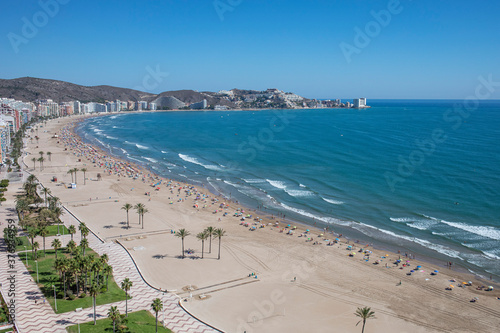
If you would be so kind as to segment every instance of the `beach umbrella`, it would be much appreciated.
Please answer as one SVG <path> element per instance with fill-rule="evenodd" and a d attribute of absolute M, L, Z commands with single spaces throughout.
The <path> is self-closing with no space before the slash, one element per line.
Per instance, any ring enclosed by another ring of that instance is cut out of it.
<path fill-rule="evenodd" d="M 413 272 L 412 273 L 416 271 L 412 270 L 409 272 Z"/>
<path fill-rule="evenodd" d="M 438 270 L 434 270 L 434 273 L 438 273 L 439 271 Z"/>
<path fill-rule="evenodd" d="M 450 288 L 454 288 L 454 286 L 453 285 L 449 285 Z"/>
<path fill-rule="evenodd" d="M 318 235 L 321 236 L 323 236 L 323 234 Z"/>
<path fill-rule="evenodd" d="M 340 241 L 340 239 L 339 238 L 335 238 L 336 241 Z"/>
<path fill-rule="evenodd" d="M 309 232 L 311 230 L 307 229 L 306 232 Z"/>
<path fill-rule="evenodd" d="M 418 268 L 416 269 L 423 267 L 419 265 L 415 267 Z"/>
<path fill-rule="evenodd" d="M 296 229 L 298 227 L 294 226 L 293 229 Z"/>

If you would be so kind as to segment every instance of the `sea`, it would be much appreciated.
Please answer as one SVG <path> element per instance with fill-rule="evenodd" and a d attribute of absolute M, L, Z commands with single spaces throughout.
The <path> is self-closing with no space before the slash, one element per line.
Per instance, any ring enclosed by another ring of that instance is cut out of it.
<path fill-rule="evenodd" d="M 203 186 L 264 214 L 277 216 L 282 220 L 301 223 L 342 233 L 352 239 L 387 249 L 431 259 L 443 265 L 450 262 L 485 278 L 500 282 L 500 101 L 422 100 L 369 100 L 370 109 L 311 109 L 289 110 L 143 112 L 90 118 L 79 124 L 76 131 L 85 140 L 116 156 L 141 165 L 162 176 Z"/>

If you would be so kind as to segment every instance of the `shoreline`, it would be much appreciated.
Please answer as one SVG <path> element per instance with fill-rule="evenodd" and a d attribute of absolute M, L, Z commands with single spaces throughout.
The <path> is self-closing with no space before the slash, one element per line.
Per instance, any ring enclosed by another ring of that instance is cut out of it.
<path fill-rule="evenodd" d="M 452 258 L 443 253 L 437 252 L 438 255 L 426 254 L 404 246 L 399 246 L 393 242 L 382 241 L 379 239 L 370 237 L 353 227 L 341 225 L 330 225 L 327 223 L 319 221 L 318 223 L 321 227 L 310 221 L 301 220 L 300 217 L 296 218 L 291 218 L 287 217 L 286 221 L 280 221 L 283 226 L 290 224 L 301 225 L 300 230 L 313 229 L 319 233 L 323 232 L 328 233 L 333 229 L 337 231 L 341 230 L 340 234 L 347 240 L 361 244 L 369 244 L 372 248 L 382 252 L 390 252 L 396 255 L 407 252 L 414 257 L 418 257 L 420 261 L 437 266 L 439 266 L 443 269 L 447 268 L 447 262 L 453 262 L 454 270 L 462 274 L 467 274 L 471 276 L 468 280 L 473 278 L 496 287 L 500 287 L 499 275 L 491 279 L 486 275 L 493 275 L 487 272 L 476 272 L 462 264 L 454 262 Z M 82 119 L 72 123 L 71 132 L 83 142 L 85 142 L 104 154 L 110 154 L 115 158 L 126 162 L 133 165 L 140 170 L 145 171 L 157 177 L 165 179 L 171 179 L 182 184 L 192 186 L 196 186 L 179 177 L 169 177 L 158 174 L 154 169 L 136 162 L 125 159 L 121 156 L 113 154 L 112 149 L 108 152 L 85 140 L 76 133 L 75 129 L 79 123 L 91 117 L 110 116 L 118 114 L 125 114 L 134 113 L 138 114 L 150 112 L 161 112 L 184 111 L 188 112 L 197 111 L 208 111 L 206 110 L 158 110 L 156 111 L 128 111 L 109 114 L 97 114 L 93 116 L 83 116 Z M 230 201 L 235 205 L 239 205 L 247 211 L 251 211 L 260 216 L 265 216 L 270 220 L 272 215 L 276 219 L 282 220 L 278 216 L 279 212 L 265 206 L 266 210 L 252 208 L 247 204 L 232 200 L 207 182 L 199 181 L 203 189 L 208 191 L 212 194 L 223 198 Z M 424 247 L 418 243 L 413 245 L 420 247 L 428 252 L 432 252 L 434 250 Z M 233 110 L 236 111 L 251 111 L 254 109 L 244 110 Z"/>
<path fill-rule="evenodd" d="M 325 302 L 325 307 L 343 312 L 342 308 L 349 307 L 350 313 L 354 303 L 348 303 L 354 300 L 359 304 L 363 286 L 374 284 L 376 288 L 366 295 L 368 299 L 362 302 L 374 306 L 380 314 L 380 327 L 374 322 L 373 332 L 386 332 L 384 325 L 398 318 L 393 325 L 407 329 L 412 326 L 414 332 L 420 332 L 423 326 L 428 328 L 424 331 L 443 331 L 431 326 L 425 326 L 422 321 L 428 319 L 420 319 L 414 327 L 415 321 L 399 312 L 412 310 L 404 310 L 407 303 L 396 300 L 388 301 L 387 295 L 379 294 L 379 291 L 391 292 L 397 281 L 404 281 L 405 293 L 400 295 L 403 300 L 407 296 L 414 301 L 417 294 L 427 290 L 432 291 L 427 297 L 441 297 L 435 301 L 439 303 L 448 302 L 441 291 L 447 283 L 445 277 L 450 276 L 459 280 L 468 280 L 471 274 L 464 274 L 451 270 L 444 270 L 430 280 L 423 277 L 429 273 L 415 273 L 410 277 L 406 275 L 408 269 L 400 270 L 393 266 L 390 259 L 378 259 L 382 265 L 374 265 L 373 259 L 366 263 L 360 257 L 359 244 L 351 243 L 355 248 L 357 256 L 347 257 L 348 252 L 343 248 L 348 245 L 345 240 L 330 247 L 316 235 L 322 230 L 306 225 L 313 231 L 309 234 L 320 241 L 319 246 L 312 246 L 304 238 L 296 237 L 300 231 L 293 237 L 277 232 L 285 226 L 278 228 L 268 226 L 251 233 L 240 225 L 239 220 L 231 216 L 223 217 L 219 214 L 213 214 L 209 211 L 217 206 L 209 205 L 208 210 L 193 209 L 189 203 L 183 201 L 168 206 L 168 195 L 162 184 L 160 191 L 151 193 L 150 202 L 145 202 L 153 215 L 147 217 L 147 228 L 143 230 L 139 229 L 137 233 L 142 233 L 147 240 L 136 238 L 128 240 L 129 230 L 119 231 L 120 237 L 114 234 L 117 227 L 107 229 L 106 223 L 116 224 L 114 216 L 119 214 L 122 219 L 124 213 L 119 213 L 119 206 L 128 200 L 148 199 L 141 188 L 151 188 L 147 183 L 141 183 L 139 179 L 133 181 L 127 178 L 116 180 L 116 176 L 105 175 L 103 182 L 94 182 L 89 171 L 87 185 L 78 185 L 78 189 L 70 190 L 48 184 L 53 192 L 58 192 L 64 203 L 72 202 L 71 198 L 81 202 L 88 200 L 88 194 L 100 189 L 99 196 L 118 191 L 119 203 L 101 202 L 73 205 L 71 209 L 81 220 L 86 221 L 107 241 L 117 238 L 123 239 L 128 250 L 152 284 L 169 290 L 178 289 L 186 282 L 191 281 L 200 286 L 220 283 L 221 277 L 226 273 L 228 277 L 246 274 L 256 268 L 259 273 L 259 289 L 252 288 L 253 284 L 214 293 L 210 299 L 202 301 L 192 300 L 187 303 L 190 312 L 215 326 L 234 332 L 230 317 L 236 318 L 252 311 L 252 304 L 236 304 L 228 300 L 245 295 L 251 300 L 262 301 L 274 290 L 280 290 L 284 292 L 288 300 L 287 304 L 314 300 L 319 306 Z M 216 260 L 189 261 L 178 261 L 170 254 L 178 251 L 178 241 L 170 246 L 165 240 L 171 237 L 168 231 L 171 226 L 180 227 L 186 226 L 192 230 L 198 225 L 207 225 L 207 223 L 219 224 L 229 231 L 229 238 L 223 241 L 223 257 L 220 262 Z M 357 286 L 354 290 L 359 290 L 347 300 L 339 300 L 323 301 L 321 297 L 306 291 L 306 286 L 322 285 L 324 291 L 332 287 L 339 290 L 351 289 L 351 283 Z M 286 325 L 301 325 L 295 320 L 304 309 L 299 308 L 298 314 L 293 306 L 289 305 L 286 316 L 276 317 L 266 324 L 264 331 L 276 331 L 276 327 L 282 328 Z M 305 259 L 314 269 L 314 273 L 304 274 L 296 273 L 301 281 L 299 288 L 292 284 L 280 282 L 283 273 L 298 267 L 304 267 Z M 69 162 L 79 158 L 74 150 L 70 149 L 54 153 L 56 145 L 47 140 L 53 155 L 63 161 Z M 62 173 L 61 182 L 69 177 L 66 173 L 67 168 L 51 166 L 47 163 L 51 170 L 41 174 L 39 179 L 43 182 L 48 181 L 52 175 Z M 312 312 L 307 312 L 309 317 L 319 320 L 315 325 L 321 329 L 326 327 L 317 316 L 321 315 L 326 310 L 321 307 Z M 456 288 L 461 300 L 467 302 L 469 297 L 478 293 L 471 289 Z M 497 301 L 491 298 L 496 292 L 487 294 L 481 293 L 481 303 L 494 305 Z M 180 277 L 170 275 L 169 270 L 157 264 L 165 261 L 170 266 L 177 267 L 176 271 Z M 48 127 L 56 125 L 60 134 L 60 128 L 75 120 L 62 118 L 59 126 L 54 119 Z M 386 258 L 385 251 L 373 248 L 372 258 Z M 433 267 L 420 259 L 411 261 L 412 266 L 422 264 L 428 272 Z M 349 320 L 335 317 L 333 321 L 341 327 L 345 321 L 347 331 L 351 324 Z M 167 246 L 166 257 L 151 259 L 151 255 L 164 252 Z M 460 319 L 452 320 L 448 324 L 468 325 Z M 231 212 L 242 205 L 233 203 L 225 212 Z M 341 264 L 342 272 L 333 270 L 335 261 Z M 390 253 L 389 258 L 398 258 L 398 253 Z M 70 163 L 78 165 L 87 165 L 82 157 L 82 162 Z M 146 168 L 141 167 L 144 174 L 153 173 Z M 103 168 L 92 168 L 93 172 L 103 172 Z M 329 276 L 325 276 L 325 263 L 328 267 Z M 423 308 L 416 312 L 422 314 L 428 311 Z M 202 187 L 200 193 L 208 191 L 208 187 Z M 209 199 L 220 198 L 210 193 Z M 468 304 L 460 303 L 465 309 L 469 309 Z M 128 189 L 131 186 L 140 188 L 133 191 Z M 162 228 L 160 221 L 168 219 Z M 160 208 L 163 212 L 158 211 L 159 216 L 153 216 Z M 142 246 L 147 250 L 134 250 Z M 127 160 L 126 164 L 138 165 Z M 383 263 L 386 263 L 386 268 L 395 268 L 384 270 Z M 221 319 L 223 312 L 228 319 Z M 474 279 L 474 285 L 482 283 Z M 424 287 L 432 283 L 433 288 Z M 279 318 L 287 318 L 285 323 Z M 175 180 L 175 183 L 188 183 Z M 132 219 L 134 223 L 137 230 L 137 222 Z M 102 154 L 109 155 L 109 153 L 101 151 Z M 236 270 L 236 265 L 243 267 Z M 94 207 L 90 211 L 87 206 Z M 102 222 L 98 217 L 102 214 Z M 155 236 L 150 232 L 158 232 Z M 347 276 L 349 281 L 343 281 Z M 113 160 L 120 160 L 116 156 Z M 290 253 L 282 257 L 285 252 Z M 257 264 L 260 260 L 264 264 Z M 29 151 L 36 152 L 33 148 Z M 183 195 L 178 199 L 184 199 Z M 431 311 L 429 315 L 435 315 Z"/>

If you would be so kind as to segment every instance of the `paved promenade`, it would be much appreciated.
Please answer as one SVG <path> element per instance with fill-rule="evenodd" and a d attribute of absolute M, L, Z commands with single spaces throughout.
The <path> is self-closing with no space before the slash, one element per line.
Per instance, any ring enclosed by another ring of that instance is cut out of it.
<path fill-rule="evenodd" d="M 88 308 L 78 312 L 71 312 L 60 314 L 55 314 L 48 302 L 43 302 L 43 295 L 38 287 L 31 277 L 22 261 L 24 257 L 22 253 L 14 258 L 15 273 L 8 273 L 8 254 L 2 238 L 0 244 L 0 281 L 6 301 L 10 301 L 6 294 L 10 284 L 8 280 L 11 274 L 15 275 L 16 303 L 16 314 L 17 324 L 21 333 L 38 332 L 43 333 L 66 332 L 65 327 L 80 323 L 88 322 L 93 320 L 93 308 Z M 109 263 L 113 268 L 113 276 L 118 285 L 127 277 L 134 283 L 129 293 L 133 298 L 127 302 L 129 311 L 147 310 L 153 313 L 150 306 L 154 298 L 164 299 L 164 312 L 159 313 L 158 319 L 164 321 L 164 325 L 173 331 L 181 333 L 218 332 L 194 318 L 181 308 L 176 295 L 159 291 L 151 287 L 144 281 L 126 250 L 116 243 L 104 243 L 97 237 L 90 233 L 88 237 L 90 247 L 100 255 L 106 253 L 109 257 Z M 106 318 L 110 305 L 117 306 L 121 313 L 125 313 L 125 301 L 97 306 L 96 311 L 97 319 Z M 0 219 L 3 223 L 0 229 L 5 226 L 7 217 L 17 220 L 17 215 L 13 212 L 12 207 L 0 207 Z M 66 227 L 73 223 L 77 228 L 77 222 L 70 214 L 64 214 L 63 219 Z M 70 239 L 70 235 L 59 237 L 64 246 Z M 53 237 L 46 237 L 46 245 L 51 244 Z M 73 236 L 76 242 L 80 241 L 79 232 Z"/>

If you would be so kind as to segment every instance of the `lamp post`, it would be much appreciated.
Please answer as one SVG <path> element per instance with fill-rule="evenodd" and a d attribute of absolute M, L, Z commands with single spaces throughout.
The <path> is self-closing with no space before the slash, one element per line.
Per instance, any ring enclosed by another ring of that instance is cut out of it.
<path fill-rule="evenodd" d="M 28 270 L 28 263 L 27 250 L 27 246 L 24 246 L 25 250 L 26 258 L 26 267 Z"/>
<path fill-rule="evenodd" d="M 37 283 L 39 283 L 38 267 L 38 262 L 36 259 L 35 263 L 36 261 L 36 265 L 37 279 Z"/>
<path fill-rule="evenodd" d="M 54 290 L 54 295 L 55 307 L 56 313 L 57 311 L 57 303 L 56 292 L 55 285 L 52 285 L 52 286 Z"/>

